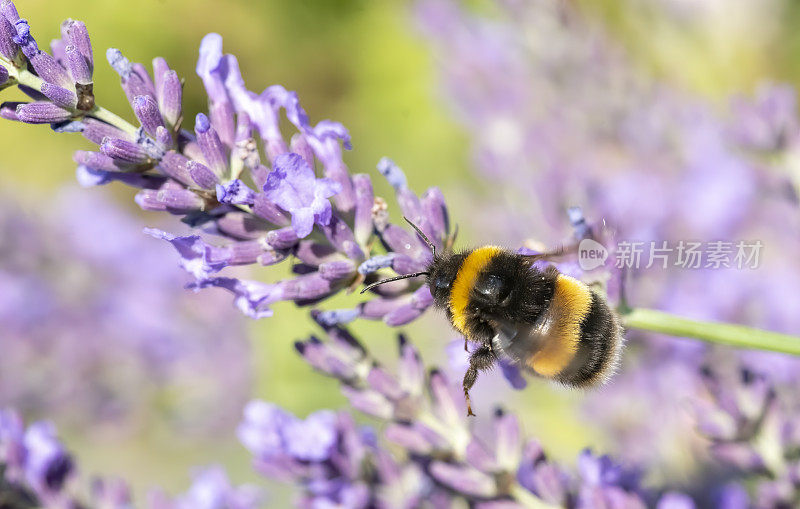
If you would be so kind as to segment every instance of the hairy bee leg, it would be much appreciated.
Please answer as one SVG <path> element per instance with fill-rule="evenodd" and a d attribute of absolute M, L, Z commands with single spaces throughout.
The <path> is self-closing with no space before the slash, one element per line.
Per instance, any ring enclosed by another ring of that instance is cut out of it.
<path fill-rule="evenodd" d="M 464 350 L 465 352 L 468 351 L 468 340 L 465 336 L 464 341 Z"/>
<path fill-rule="evenodd" d="M 472 416 L 476 415 L 472 412 L 471 405 L 471 400 L 469 395 L 469 391 L 475 383 L 477 379 L 479 371 L 490 368 L 494 363 L 496 359 L 494 352 L 485 343 L 471 354 L 470 359 L 469 367 L 463 379 L 463 386 L 467 408 L 467 415 Z"/>
<path fill-rule="evenodd" d="M 471 408 L 471 400 L 469 395 L 469 391 L 474 384 L 477 379 L 478 372 L 476 368 L 470 365 L 464 377 L 463 382 L 463 386 L 465 398 L 467 406 L 467 416 L 475 416 Z"/>

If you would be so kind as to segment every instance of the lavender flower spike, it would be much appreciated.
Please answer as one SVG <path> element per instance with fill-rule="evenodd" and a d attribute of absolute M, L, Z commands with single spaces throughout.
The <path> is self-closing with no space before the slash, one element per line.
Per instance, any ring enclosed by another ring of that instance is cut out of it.
<path fill-rule="evenodd" d="M 274 170 L 269 175 L 263 190 L 267 198 L 292 214 L 292 227 L 299 238 L 304 238 L 310 234 L 314 224 L 326 225 L 331 221 L 332 207 L 329 198 L 337 194 L 342 187 L 337 183 L 326 178 L 316 179 L 313 170 L 299 154 L 290 153 L 280 155 L 275 159 Z"/>

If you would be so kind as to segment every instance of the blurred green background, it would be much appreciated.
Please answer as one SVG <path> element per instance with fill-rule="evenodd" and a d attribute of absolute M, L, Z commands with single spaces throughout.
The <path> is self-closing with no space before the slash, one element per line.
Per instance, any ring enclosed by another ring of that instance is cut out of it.
<path fill-rule="evenodd" d="M 375 165 L 382 156 L 390 156 L 405 170 L 416 192 L 434 184 L 445 190 L 454 220 L 465 215 L 473 197 L 491 198 L 472 172 L 468 139 L 449 114 L 437 87 L 436 61 L 414 26 L 411 4 L 397 1 L 245 1 L 173 0 L 130 2 L 87 0 L 80 2 L 26 0 L 18 5 L 41 43 L 56 36 L 60 22 L 69 17 L 87 22 L 96 55 L 95 90 L 99 103 L 128 119 L 134 118 L 118 85 L 118 79 L 105 62 L 104 49 L 117 46 L 131 60 L 146 63 L 161 55 L 186 79 L 184 109 L 187 119 L 205 108 L 205 93 L 194 71 L 199 41 L 208 31 L 222 34 L 225 51 L 237 55 L 248 87 L 258 91 L 274 83 L 296 91 L 313 121 L 329 118 L 340 121 L 350 130 L 355 148 L 344 157 L 353 172 L 375 173 Z M 582 0 L 574 2 L 598 23 L 606 24 L 644 71 L 719 101 L 734 92 L 748 92 L 765 79 L 800 84 L 800 2 L 712 1 L 698 2 L 708 7 L 687 17 L 665 16 L 648 2 Z M 68 446 L 78 454 L 83 470 L 122 475 L 133 483 L 140 501 L 146 488 L 158 485 L 176 493 L 189 485 L 188 467 L 222 461 L 235 481 L 255 480 L 247 454 L 231 433 L 211 441 L 179 436 L 167 426 L 157 422 L 121 442 L 117 433 L 63 429 Z M 252 395 L 277 403 L 302 416 L 316 408 L 339 408 L 345 403 L 334 384 L 313 372 L 297 358 L 291 344 L 314 330 L 302 312 L 285 303 L 277 305 L 274 318 L 249 323 L 254 353 L 252 360 L 257 379 Z M 0 185 L 33 206 L 63 185 L 75 182 L 71 151 L 91 146 L 77 135 L 53 135 L 47 127 L 23 125 L 0 121 Z M 535 381 L 531 389 L 514 397 L 529 434 L 537 435 L 556 457 L 569 458 L 585 444 L 603 447 L 589 426 L 571 418 L 572 393 L 555 392 Z M 408 329 L 411 337 L 432 360 L 444 361 L 443 346 L 454 336 L 441 316 L 430 313 Z M 391 360 L 396 340 L 382 325 L 366 323 L 355 327 L 373 351 Z M 133 192 L 119 185 L 95 191 L 113 194 L 125 208 L 149 221 L 161 218 L 138 211 L 132 201 Z M 492 233 L 476 231 L 462 220 L 461 244 L 488 240 Z M 356 299 L 344 297 L 326 304 L 328 308 L 343 306 Z M 491 2 L 470 2 L 471 6 L 491 14 Z M 389 187 L 376 178 L 378 195 L 390 196 Z M 288 495 L 278 487 L 269 488 L 278 500 Z M 14 93 L 6 91 L 2 100 L 14 100 Z M 263 269 L 258 277 L 278 277 Z"/>

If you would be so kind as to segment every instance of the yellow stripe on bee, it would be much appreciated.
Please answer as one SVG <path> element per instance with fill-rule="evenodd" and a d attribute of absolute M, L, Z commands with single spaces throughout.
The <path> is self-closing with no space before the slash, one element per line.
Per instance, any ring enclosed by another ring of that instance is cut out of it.
<path fill-rule="evenodd" d="M 466 327 L 466 310 L 468 305 L 470 292 L 473 287 L 480 272 L 484 269 L 491 259 L 501 252 L 501 248 L 494 246 L 484 246 L 474 250 L 464 259 L 453 283 L 450 296 L 450 309 L 454 326 L 463 334 L 467 334 Z"/>
<path fill-rule="evenodd" d="M 583 283 L 569 276 L 558 274 L 556 282 L 554 296 L 550 306 L 547 312 L 552 322 L 549 326 L 541 349 L 531 357 L 528 363 L 536 372 L 545 377 L 555 377 L 569 364 L 576 354 L 580 340 L 580 324 L 590 311 L 592 296 L 590 289 Z"/>

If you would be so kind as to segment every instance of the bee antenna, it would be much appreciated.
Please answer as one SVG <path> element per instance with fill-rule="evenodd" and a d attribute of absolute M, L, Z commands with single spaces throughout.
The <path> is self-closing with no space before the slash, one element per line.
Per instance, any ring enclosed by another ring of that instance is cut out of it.
<path fill-rule="evenodd" d="M 421 230 L 421 229 L 407 218 L 408 217 L 403 216 L 404 220 L 409 223 L 412 227 L 422 238 L 431 250 L 434 259 L 436 255 L 436 250 L 435 246 L 429 239 Z"/>
<path fill-rule="evenodd" d="M 369 285 L 368 285 L 361 290 L 360 295 L 371 289 L 382 284 L 399 280 L 416 277 L 423 275 L 429 275 L 430 273 L 426 271 L 420 272 L 393 277 L 378 281 Z"/>

